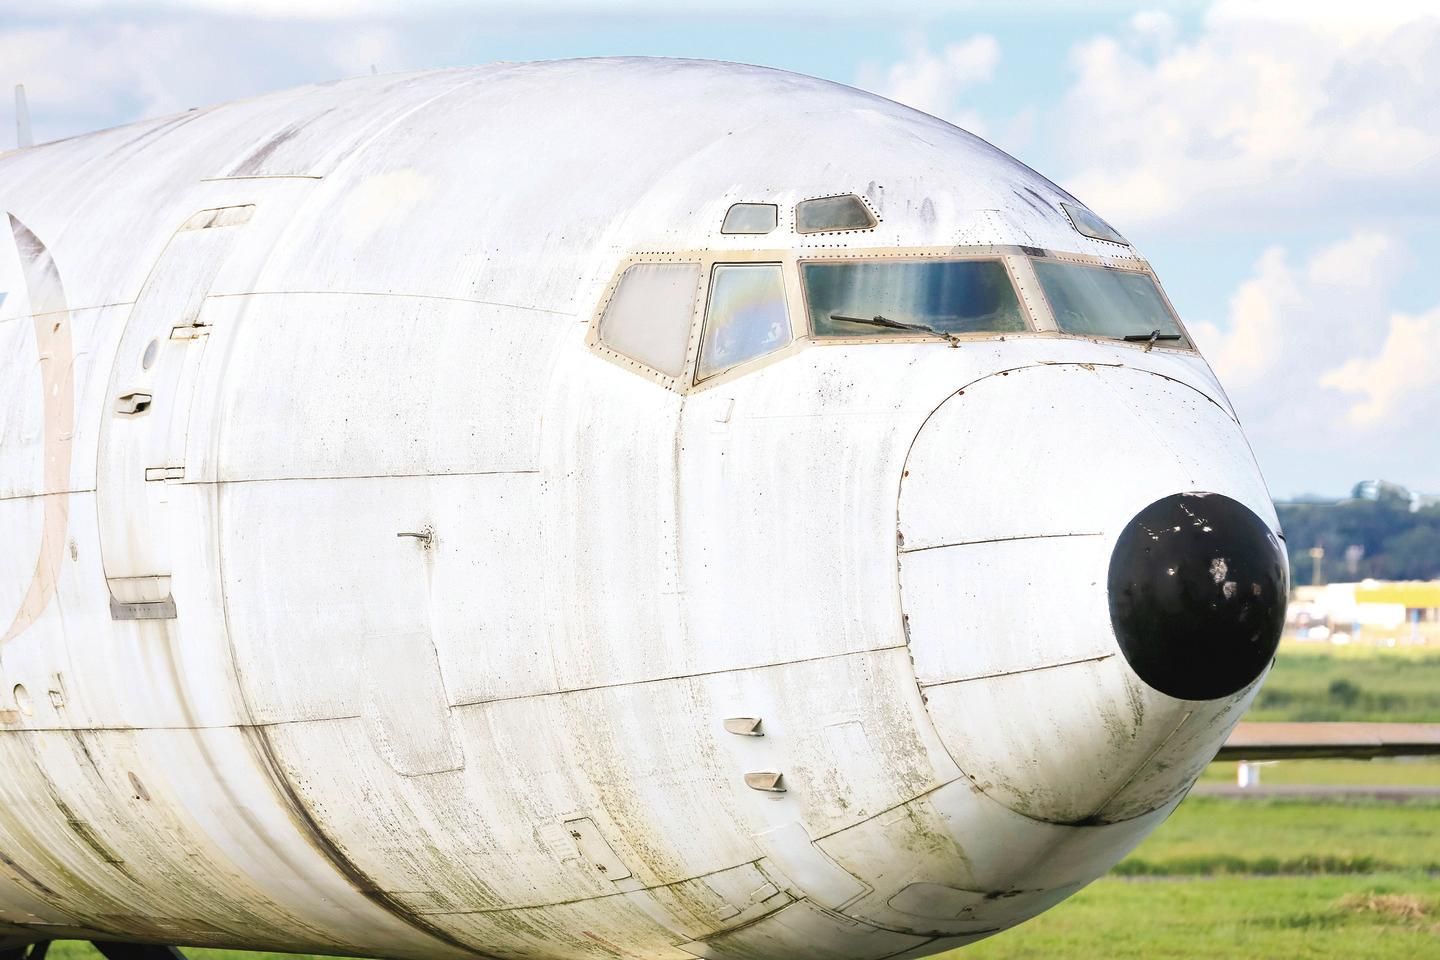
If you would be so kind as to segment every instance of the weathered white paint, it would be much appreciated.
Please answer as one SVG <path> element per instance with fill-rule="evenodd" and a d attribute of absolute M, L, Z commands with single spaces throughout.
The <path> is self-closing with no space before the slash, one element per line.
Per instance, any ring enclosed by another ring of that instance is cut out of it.
<path fill-rule="evenodd" d="M 1106 870 L 1174 807 L 1254 691 L 1216 703 L 1176 702 L 1143 686 L 1118 654 L 1104 609 L 1105 562 L 1121 525 L 1156 497 L 1192 488 L 1224 492 L 1276 520 L 1220 385 L 1194 352 L 1057 336 L 1043 301 L 1030 303 L 1036 333 L 964 342 L 816 343 L 805 338 L 795 259 L 864 250 L 994 248 L 1007 254 L 1027 302 L 1038 296 L 1020 245 L 1142 266 L 1129 249 L 1080 237 L 1057 208 L 1065 193 L 1012 159 L 945 123 L 855 90 L 775 71 L 702 62 L 620 60 L 508 65 L 321 85 L 0 155 L 0 205 L 44 244 L 43 254 L 0 240 L 0 619 L 19 625 L 0 649 L 0 945 L 70 935 L 397 957 L 916 957 L 975 939 L 1042 911 Z M 603 355 L 589 331 L 622 264 L 674 258 L 785 263 L 797 341 L 776 355 L 704 382 L 669 381 Z M 870 232 L 801 237 L 791 231 L 795 201 L 853 191 L 881 218 Z M 778 203 L 781 228 L 764 237 L 720 235 L 724 212 L 737 201 Z M 724 732 L 731 717 L 759 717 L 761 738 Z M 151 393 L 147 413 L 117 414 L 118 398 Z M 785 792 L 750 790 L 745 774 L 769 772 Z M 65 292 L 26 283 L 50 263 Z M 73 422 L 55 386 L 73 381 Z"/>

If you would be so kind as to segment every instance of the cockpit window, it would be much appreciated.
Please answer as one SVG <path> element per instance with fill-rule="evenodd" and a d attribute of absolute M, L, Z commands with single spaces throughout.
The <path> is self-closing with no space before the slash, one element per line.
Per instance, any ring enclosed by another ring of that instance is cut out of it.
<path fill-rule="evenodd" d="M 1005 265 L 998 259 L 953 260 L 900 260 L 811 262 L 802 264 L 802 279 L 808 305 L 811 329 L 816 337 L 888 337 L 923 334 L 931 331 L 943 334 L 1024 331 L 1026 327 L 1020 305 Z"/>
<path fill-rule="evenodd" d="M 1153 279 L 1146 273 L 1047 259 L 1033 259 L 1034 269 L 1060 330 L 1066 333 L 1139 341 L 1163 342 L 1167 345 L 1189 345 Z"/>
<path fill-rule="evenodd" d="M 809 234 L 823 232 L 837 232 L 872 229 L 878 222 L 866 204 L 856 195 L 845 195 L 810 199 L 799 202 L 795 207 L 795 229 L 798 234 Z"/>
<path fill-rule="evenodd" d="M 748 263 L 744 264 L 716 264 L 713 270 L 696 381 L 700 380 L 784 346 L 791 340 L 790 322 L 786 306 L 782 268 L 779 264 Z"/>
<path fill-rule="evenodd" d="M 1083 206 L 1062 201 L 1060 205 L 1077 232 L 1089 237 L 1113 243 L 1129 246 L 1129 242 L 1105 221 Z"/>
<path fill-rule="evenodd" d="M 684 368 L 701 268 L 697 263 L 641 263 L 630 266 L 622 276 L 601 318 L 598 331 L 600 340 L 611 349 L 672 377 L 679 376 Z"/>
<path fill-rule="evenodd" d="M 728 209 L 721 228 L 721 234 L 766 234 L 775 230 L 778 224 L 778 208 L 777 204 L 761 203 L 742 203 L 732 204 Z"/>

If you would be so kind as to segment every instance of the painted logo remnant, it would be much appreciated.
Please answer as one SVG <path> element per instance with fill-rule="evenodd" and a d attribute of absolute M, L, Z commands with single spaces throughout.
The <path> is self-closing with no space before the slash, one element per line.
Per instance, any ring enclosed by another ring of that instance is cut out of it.
<path fill-rule="evenodd" d="M 61 278 L 49 250 L 28 227 L 12 214 L 8 218 L 19 256 L 28 295 L 41 374 L 43 397 L 43 480 L 41 490 L 43 501 L 42 534 L 34 572 L 22 602 L 5 632 L 0 635 L 0 645 L 17 636 L 38 619 L 54 596 L 68 532 L 69 482 L 74 424 L 73 349 L 68 308 Z"/>

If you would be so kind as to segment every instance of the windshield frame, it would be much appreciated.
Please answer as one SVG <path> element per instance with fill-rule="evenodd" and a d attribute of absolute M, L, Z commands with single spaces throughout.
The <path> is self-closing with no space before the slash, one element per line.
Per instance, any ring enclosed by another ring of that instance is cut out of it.
<path fill-rule="evenodd" d="M 979 331 L 951 335 L 960 342 L 1002 341 L 1014 338 L 1062 338 L 1140 350 L 1196 356 L 1201 354 L 1150 264 L 1137 256 L 1115 255 L 1101 256 L 1007 244 L 894 247 L 842 247 L 816 242 L 747 246 L 757 238 L 746 235 L 724 236 L 723 241 L 706 247 L 641 250 L 622 257 L 591 308 L 585 343 L 591 354 L 672 391 L 682 393 L 711 388 L 770 365 L 806 349 L 878 344 L 946 343 L 949 338 L 928 333 L 891 330 L 858 337 L 816 336 L 810 328 L 810 306 L 800 270 L 806 262 L 999 259 L 1003 262 L 1017 294 L 1026 329 L 1018 331 Z M 699 263 L 701 274 L 684 373 L 677 377 L 668 376 L 614 351 L 599 340 L 598 329 L 608 303 L 628 267 L 637 263 L 672 263 L 677 262 Z M 1184 341 L 1128 342 L 1113 338 L 1071 333 L 1059 330 L 1032 265 L 1035 259 L 1050 259 L 1141 273 L 1151 278 Z M 786 346 L 700 380 L 695 380 L 713 269 L 717 264 L 778 263 L 782 267 L 791 324 L 791 340 Z"/>

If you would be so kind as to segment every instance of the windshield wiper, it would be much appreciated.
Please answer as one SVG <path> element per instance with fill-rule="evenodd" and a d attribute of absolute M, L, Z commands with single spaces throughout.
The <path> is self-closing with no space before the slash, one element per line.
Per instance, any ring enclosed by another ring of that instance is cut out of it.
<path fill-rule="evenodd" d="M 960 342 L 959 338 L 952 334 L 925 324 L 901 322 L 879 315 L 868 318 L 851 316 L 832 313 L 829 319 L 886 328 L 908 330 L 932 334 L 946 339 L 952 347 L 959 347 Z"/>
<path fill-rule="evenodd" d="M 1182 339 L 1179 333 L 1162 334 L 1157 328 L 1148 334 L 1135 334 L 1125 335 L 1122 339 L 1127 342 L 1146 342 L 1146 352 L 1149 352 L 1157 340 L 1173 341 Z"/>

